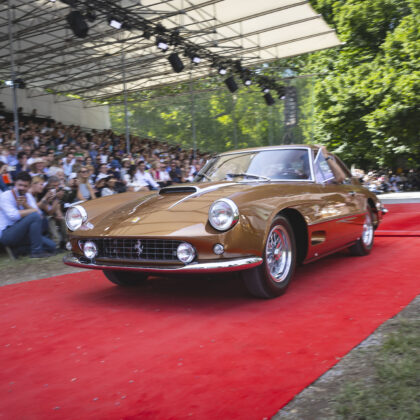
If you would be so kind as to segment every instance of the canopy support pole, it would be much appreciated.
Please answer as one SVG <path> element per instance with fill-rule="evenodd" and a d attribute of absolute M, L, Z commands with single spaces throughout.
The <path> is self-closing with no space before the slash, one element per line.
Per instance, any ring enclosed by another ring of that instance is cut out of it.
<path fill-rule="evenodd" d="M 126 51 L 122 50 L 122 55 L 121 59 L 122 65 L 123 87 L 124 100 L 124 104 L 125 126 L 125 132 L 126 146 L 126 150 L 127 154 L 129 154 L 131 149 L 130 144 L 129 120 L 128 111 L 127 95 L 126 82 L 126 78 L 125 57 L 125 52 Z"/>
<path fill-rule="evenodd" d="M 196 151 L 197 147 L 196 140 L 196 133 L 195 112 L 195 97 L 193 87 L 192 76 L 192 72 L 190 67 L 190 74 L 189 87 L 191 98 L 191 109 L 192 129 L 193 149 L 193 159 L 197 158 L 196 157 Z"/>
<path fill-rule="evenodd" d="M 11 65 L 11 76 L 13 96 L 13 110 L 14 118 L 15 140 L 15 144 L 16 150 L 18 150 L 19 144 L 19 121 L 17 105 L 16 79 L 15 64 L 14 59 L 13 38 L 12 23 L 11 8 L 11 4 L 10 0 L 8 0 L 8 23 L 9 41 L 9 45 Z"/>

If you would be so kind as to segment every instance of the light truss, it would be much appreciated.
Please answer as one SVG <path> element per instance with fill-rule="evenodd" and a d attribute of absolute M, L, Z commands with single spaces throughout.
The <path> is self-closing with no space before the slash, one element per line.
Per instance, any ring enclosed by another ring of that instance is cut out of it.
<path fill-rule="evenodd" d="M 185 0 L 131 0 L 112 1 L 92 0 L 88 2 L 75 0 L 76 8 L 84 14 L 87 3 L 95 9 L 96 20 L 89 24 L 89 35 L 83 39 L 75 37 L 65 20 L 71 9 L 67 4 L 45 0 L 11 0 L 16 74 L 24 80 L 29 88 L 36 88 L 51 93 L 76 95 L 82 99 L 106 101 L 122 94 L 123 88 L 121 57 L 123 50 L 125 55 L 125 75 L 127 92 L 137 92 L 165 85 L 171 85 L 206 76 L 215 72 L 209 59 L 205 59 L 197 66 L 188 66 L 182 73 L 174 73 L 165 54 L 156 48 L 154 37 L 147 39 L 143 36 L 142 22 L 148 22 L 152 25 L 161 24 L 169 31 L 179 29 L 184 44 L 197 46 L 205 57 L 222 57 L 228 60 L 241 60 L 242 66 L 251 67 L 282 58 L 340 45 L 336 35 L 306 1 L 290 0 Z M 8 7 L 4 2 L 0 7 L 0 80 L 9 80 L 11 73 L 8 28 Z M 109 11 L 129 17 L 130 29 L 116 30 L 107 25 Z M 183 56 L 180 46 L 170 48 L 177 51 L 186 65 L 188 59 Z"/>

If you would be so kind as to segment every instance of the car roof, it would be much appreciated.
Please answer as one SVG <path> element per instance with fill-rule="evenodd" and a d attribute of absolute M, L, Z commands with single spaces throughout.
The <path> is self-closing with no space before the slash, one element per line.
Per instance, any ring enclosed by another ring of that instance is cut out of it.
<path fill-rule="evenodd" d="M 226 155 L 240 153 L 244 152 L 263 151 L 275 150 L 288 149 L 294 149 L 298 148 L 311 149 L 316 151 L 318 150 L 320 146 L 309 144 L 291 144 L 287 145 L 277 145 L 258 147 L 249 148 L 233 150 L 221 153 L 218 155 Z"/>

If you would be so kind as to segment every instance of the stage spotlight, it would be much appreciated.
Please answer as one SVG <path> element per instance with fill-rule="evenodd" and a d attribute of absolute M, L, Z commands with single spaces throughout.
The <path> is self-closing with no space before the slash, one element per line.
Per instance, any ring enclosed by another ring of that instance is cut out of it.
<path fill-rule="evenodd" d="M 180 31 L 179 29 L 175 29 L 175 30 L 171 32 L 169 41 L 171 45 L 176 46 L 180 45 L 182 41 L 182 39 L 180 35 Z"/>
<path fill-rule="evenodd" d="M 199 64 L 201 62 L 201 58 L 197 55 L 193 55 L 191 58 L 192 63 L 197 64 Z"/>
<path fill-rule="evenodd" d="M 96 14 L 94 10 L 88 9 L 85 15 L 86 19 L 90 22 L 93 23 L 96 19 Z"/>
<path fill-rule="evenodd" d="M 184 68 L 184 64 L 183 63 L 179 57 L 177 53 L 171 53 L 168 58 L 168 60 L 170 63 L 173 69 L 176 73 L 180 73 Z"/>
<path fill-rule="evenodd" d="M 279 86 L 281 87 L 276 88 L 276 91 L 279 99 L 284 100 L 286 96 L 286 90 L 284 86 Z"/>
<path fill-rule="evenodd" d="M 75 36 L 82 38 L 84 38 L 88 35 L 89 28 L 83 16 L 79 11 L 76 10 L 71 12 L 67 15 L 66 19 Z"/>
<path fill-rule="evenodd" d="M 263 95 L 267 105 L 270 106 L 274 104 L 275 102 L 271 94 L 270 93 L 266 93 Z"/>
<path fill-rule="evenodd" d="M 148 28 L 145 28 L 142 35 L 145 39 L 149 40 L 150 39 L 152 35 L 152 31 Z"/>
<path fill-rule="evenodd" d="M 238 87 L 233 76 L 231 76 L 226 79 L 225 78 L 225 83 L 228 88 L 230 92 L 234 93 L 238 88 Z"/>
<path fill-rule="evenodd" d="M 164 52 L 168 50 L 169 46 L 167 42 L 164 38 L 160 37 L 157 37 L 156 40 L 156 46 Z"/>
<path fill-rule="evenodd" d="M 113 17 L 109 17 L 111 18 L 108 18 L 108 24 L 113 28 L 118 30 L 122 28 L 123 24 L 123 22 Z"/>
<path fill-rule="evenodd" d="M 242 82 L 243 80 L 244 85 L 249 86 L 252 84 L 252 79 L 251 81 L 250 75 L 248 71 L 244 71 L 243 73 L 242 71 L 241 77 L 240 75 Z"/>
<path fill-rule="evenodd" d="M 197 65 L 198 64 L 201 62 L 201 58 L 195 49 L 190 47 L 188 47 L 184 50 L 184 54 L 185 56 L 190 58 L 191 62 Z"/>
<path fill-rule="evenodd" d="M 244 85 L 249 86 L 253 83 L 252 82 L 249 78 L 245 78 L 243 81 Z"/>

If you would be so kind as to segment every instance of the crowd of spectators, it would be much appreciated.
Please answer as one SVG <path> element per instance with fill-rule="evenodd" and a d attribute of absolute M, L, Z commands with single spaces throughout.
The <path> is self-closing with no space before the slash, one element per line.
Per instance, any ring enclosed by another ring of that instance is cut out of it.
<path fill-rule="evenodd" d="M 36 117 L 32 111 L 32 115 L 22 119 L 19 124 L 19 143 L 16 145 L 14 123 L 10 119 L 0 118 L 0 195 L 7 191 L 14 194 L 16 198 L 8 197 L 18 206 L 2 221 L 2 212 L 5 213 L 0 197 L 0 244 L 7 245 L 19 253 L 28 253 L 34 256 L 47 256 L 51 254 L 51 249 L 33 252 L 32 244 L 27 243 L 26 252 L 21 245 L 6 241 L 2 232 L 12 223 L 16 223 L 26 217 L 26 213 L 18 214 L 28 207 L 35 206 L 42 220 L 42 235 L 55 242 L 55 253 L 64 248 L 66 241 L 66 232 L 64 218 L 66 208 L 76 202 L 129 191 L 154 190 L 176 183 L 190 183 L 208 158 L 208 154 L 187 150 L 162 142 L 131 136 L 130 141 L 130 150 L 128 154 L 124 135 L 116 135 L 112 130 L 84 130 L 74 125 L 67 126 L 62 123 Z M 18 205 L 16 182 L 21 176 L 30 181 L 27 192 L 21 189 L 22 194 L 26 196 L 26 203 Z"/>
<path fill-rule="evenodd" d="M 394 172 L 392 171 L 369 171 L 366 173 L 360 170 L 352 171 L 354 176 L 358 177 L 366 188 L 375 193 L 378 194 L 407 191 L 420 191 L 420 170 L 404 170 L 400 169 Z"/>

